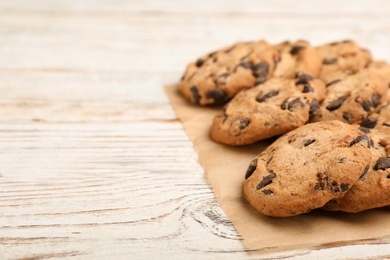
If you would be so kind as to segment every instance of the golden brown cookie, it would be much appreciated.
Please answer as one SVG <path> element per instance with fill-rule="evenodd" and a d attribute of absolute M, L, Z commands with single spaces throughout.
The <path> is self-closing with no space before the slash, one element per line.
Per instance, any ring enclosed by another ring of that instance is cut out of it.
<path fill-rule="evenodd" d="M 273 78 L 264 83 L 250 89 L 242 91 L 233 98 L 226 106 L 223 115 L 219 115 L 214 118 L 211 130 L 211 135 L 212 139 L 218 142 L 230 145 L 241 145 L 253 143 L 257 141 L 282 134 L 297 128 L 305 124 L 309 118 L 317 113 L 319 108 L 319 103 L 325 98 L 325 87 L 323 82 L 307 74 L 297 75 L 297 79 L 293 79 Z"/>
<path fill-rule="evenodd" d="M 364 69 L 355 74 L 347 76 L 331 84 L 327 84 L 327 96 L 321 105 L 319 113 L 312 118 L 312 122 L 332 120 L 340 120 L 347 123 L 356 123 L 361 121 L 375 111 L 375 110 L 381 102 L 383 96 L 385 96 L 388 87 L 385 81 L 377 74 L 367 69 Z"/>
<path fill-rule="evenodd" d="M 298 215 L 323 206 L 332 199 L 339 198 L 343 196 L 359 178 L 371 160 L 370 145 L 370 139 L 354 125 L 348 124 L 335 120 L 308 124 L 292 131 L 279 138 L 252 161 L 246 172 L 244 187 L 245 197 L 250 204 L 264 215 L 281 217 Z"/>
<path fill-rule="evenodd" d="M 367 134 L 371 141 L 371 153 L 372 157 L 371 162 L 358 180 L 343 197 L 331 200 L 322 209 L 334 211 L 357 212 L 369 209 L 386 206 L 390 205 L 390 125 L 386 131 L 383 131 L 375 129 L 370 130 Z"/>
<path fill-rule="evenodd" d="M 245 43 L 241 42 L 201 57 L 196 61 L 188 65 L 186 70 L 179 85 L 179 90 L 186 99 L 195 104 L 203 105 L 222 104 L 233 97 L 237 93 L 243 89 L 249 88 L 257 84 L 265 82 L 273 73 L 276 63 L 279 59 L 279 52 L 264 40 L 260 41 Z"/>
<path fill-rule="evenodd" d="M 324 44 L 316 48 L 320 54 L 322 58 L 322 66 L 319 78 L 329 82 L 333 80 L 328 75 L 337 72 L 342 72 L 346 74 L 353 74 L 358 72 L 362 69 L 366 67 L 372 60 L 371 54 L 365 49 L 361 48 L 358 44 L 350 40 L 346 40 L 342 41 Z"/>

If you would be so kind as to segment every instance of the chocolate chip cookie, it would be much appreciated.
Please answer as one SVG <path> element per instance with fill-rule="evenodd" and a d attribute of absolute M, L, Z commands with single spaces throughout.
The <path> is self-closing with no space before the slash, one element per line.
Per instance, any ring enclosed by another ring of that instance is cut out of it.
<path fill-rule="evenodd" d="M 384 131 L 373 129 L 367 134 L 371 142 L 371 153 L 372 157 L 371 162 L 365 169 L 359 179 L 349 190 L 343 197 L 331 200 L 322 209 L 334 211 L 357 212 L 369 209 L 386 206 L 390 205 L 390 126 L 388 131 Z"/>
<path fill-rule="evenodd" d="M 371 161 L 370 140 L 357 126 L 347 124 L 340 121 L 330 121 L 308 124 L 283 135 L 267 148 L 250 163 L 245 176 L 244 191 L 245 197 L 250 204 L 264 215 L 281 217 L 298 215 L 323 206 L 332 199 L 339 198 L 346 194 L 353 184 L 357 181 Z"/>
<path fill-rule="evenodd" d="M 211 128 L 211 135 L 212 139 L 218 142 L 230 145 L 242 145 L 251 143 L 274 136 L 280 135 L 299 127 L 303 125 L 313 116 L 319 111 L 319 103 L 325 98 L 325 87 L 323 82 L 307 74 L 297 74 L 295 79 L 273 78 L 264 83 L 253 88 L 242 91 L 233 98 L 226 106 L 223 115 L 219 115 L 215 117 Z"/>
<path fill-rule="evenodd" d="M 348 74 L 353 74 L 358 72 L 365 67 L 372 61 L 372 57 L 370 53 L 365 49 L 361 48 L 358 44 L 353 41 L 349 40 L 334 42 L 321 45 L 316 48 L 320 54 L 322 58 L 322 66 L 319 78 L 324 79 L 329 78 L 329 74 L 336 72 L 342 72 Z"/>
<path fill-rule="evenodd" d="M 327 96 L 321 106 L 318 114 L 312 118 L 312 122 L 332 120 L 340 120 L 347 123 L 356 123 L 361 121 L 375 111 L 375 110 L 381 102 L 383 96 L 385 96 L 388 87 L 385 81 L 377 74 L 367 69 L 364 69 L 355 74 L 347 76 L 340 80 L 331 84 L 327 84 Z"/>
<path fill-rule="evenodd" d="M 249 88 L 260 83 L 264 83 L 273 73 L 275 65 L 280 58 L 277 50 L 265 41 L 257 41 L 246 43 L 241 42 L 215 52 L 211 53 L 200 58 L 196 61 L 188 65 L 183 77 L 179 85 L 179 90 L 185 98 L 195 104 L 204 105 L 222 104 L 233 97 L 237 93 L 243 89 Z"/>
<path fill-rule="evenodd" d="M 306 41 L 302 40 L 299 40 L 295 42 L 286 41 L 282 43 L 275 45 L 275 48 L 279 51 L 280 55 L 280 59 L 277 63 L 273 76 L 275 77 L 294 78 L 295 73 L 302 73 L 311 75 L 317 77 L 319 73 L 321 67 L 322 59 L 318 51 L 314 48 Z"/>

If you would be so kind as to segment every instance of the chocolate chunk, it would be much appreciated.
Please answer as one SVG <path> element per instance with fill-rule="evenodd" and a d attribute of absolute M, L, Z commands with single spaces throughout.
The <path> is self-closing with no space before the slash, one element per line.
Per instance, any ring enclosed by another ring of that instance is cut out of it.
<path fill-rule="evenodd" d="M 343 113 L 343 117 L 347 122 L 348 120 L 348 122 L 353 120 L 354 118 L 350 113 L 346 112 Z"/>
<path fill-rule="evenodd" d="M 377 161 L 376 165 L 374 166 L 374 170 L 385 170 L 389 168 L 390 168 L 390 157 L 380 157 Z"/>
<path fill-rule="evenodd" d="M 325 86 L 328 87 L 331 85 L 341 81 L 341 79 L 337 79 L 333 80 L 327 83 Z"/>
<path fill-rule="evenodd" d="M 337 63 L 338 60 L 336 56 L 335 58 L 325 58 L 322 63 L 326 65 L 328 65 L 332 64 Z"/>
<path fill-rule="evenodd" d="M 206 95 L 207 98 L 211 98 L 213 99 L 215 104 L 223 104 L 225 100 L 226 96 L 226 94 L 223 90 L 219 89 L 211 89 L 210 91 L 209 89 Z"/>
<path fill-rule="evenodd" d="M 253 70 L 253 74 L 256 78 L 261 79 L 266 79 L 268 75 L 269 71 L 269 65 L 266 63 L 262 61 L 260 63 L 255 66 L 254 66 Z"/>
<path fill-rule="evenodd" d="M 251 69 L 251 71 L 253 67 L 253 63 L 249 62 L 241 62 L 243 63 L 239 63 L 238 66 L 237 64 L 233 70 L 234 74 L 238 69 L 240 67 L 242 67 L 246 69 Z"/>
<path fill-rule="evenodd" d="M 238 117 L 240 118 L 236 118 L 231 124 L 231 126 L 236 125 L 238 125 L 239 130 L 243 130 L 244 129 L 248 126 L 250 122 L 248 118 L 242 117 Z"/>
<path fill-rule="evenodd" d="M 310 105 L 309 116 L 311 117 L 315 115 L 319 112 L 320 106 L 319 102 L 315 99 L 310 103 Z"/>
<path fill-rule="evenodd" d="M 346 100 L 347 96 L 342 96 L 344 97 L 341 97 L 331 102 L 330 103 L 326 108 L 327 110 L 332 111 L 337 109 L 341 107 L 341 106 L 344 102 Z"/>
<path fill-rule="evenodd" d="M 315 142 L 317 140 L 313 139 L 307 139 L 309 140 L 305 140 L 304 144 L 304 148 L 305 147 Z"/>
<path fill-rule="evenodd" d="M 380 102 L 381 97 L 375 93 L 373 95 L 372 93 L 371 100 L 372 104 L 374 107 L 378 106 L 378 105 Z"/>
<path fill-rule="evenodd" d="M 196 67 L 198 67 L 198 68 L 202 66 L 204 63 L 204 59 L 201 58 L 197 60 L 196 63 Z"/>
<path fill-rule="evenodd" d="M 295 77 L 299 77 L 299 78 L 296 83 L 297 84 L 305 84 L 309 82 L 307 81 L 310 81 L 316 79 L 312 76 L 308 74 L 302 73 L 296 73 Z"/>
<path fill-rule="evenodd" d="M 305 83 L 302 91 L 302 93 L 314 92 L 314 90 L 310 85 L 306 84 Z"/>
<path fill-rule="evenodd" d="M 366 141 L 367 143 L 367 147 L 370 148 L 371 146 L 371 142 L 369 138 L 368 139 L 367 135 L 363 134 L 365 135 L 360 135 L 352 141 L 350 142 L 349 146 L 351 147 L 356 144 L 362 141 Z"/>
<path fill-rule="evenodd" d="M 387 177 L 388 178 L 390 179 L 390 174 L 388 174 Z"/>
<path fill-rule="evenodd" d="M 370 133 L 371 129 L 364 127 L 359 127 L 358 129 L 363 132 L 366 133 Z"/>
<path fill-rule="evenodd" d="M 293 112 L 298 105 L 301 107 L 304 107 L 305 105 L 301 100 L 300 98 L 296 98 L 292 100 L 288 105 L 288 110 Z"/>
<path fill-rule="evenodd" d="M 258 159 L 257 158 L 253 160 L 252 160 L 247 170 L 245 175 L 245 179 L 247 179 L 252 175 L 255 170 L 256 170 L 257 166 Z"/>
<path fill-rule="evenodd" d="M 194 101 L 196 104 L 200 104 L 201 95 L 200 97 L 198 90 L 196 86 L 192 86 L 190 89 L 190 90 L 192 93 L 194 100 Z"/>
<path fill-rule="evenodd" d="M 349 188 L 349 184 L 345 183 L 341 183 L 340 187 L 342 192 L 344 192 L 348 190 Z"/>
<path fill-rule="evenodd" d="M 282 110 L 286 110 L 287 109 L 288 99 L 289 98 L 286 99 L 282 102 L 281 107 Z"/>
<path fill-rule="evenodd" d="M 383 126 L 390 127 L 390 122 L 385 122 L 384 121 Z"/>
<path fill-rule="evenodd" d="M 364 179 L 364 178 L 370 167 L 370 165 L 367 165 L 360 176 L 359 179 L 362 179 L 360 180 Z"/>
<path fill-rule="evenodd" d="M 299 51 L 306 48 L 305 47 L 305 46 L 296 45 L 295 47 L 294 45 L 290 51 L 290 54 L 293 55 L 299 54 L 298 53 Z"/>
<path fill-rule="evenodd" d="M 259 189 L 260 189 L 272 183 L 272 180 L 276 177 L 275 173 L 272 173 L 268 175 L 262 178 L 264 179 L 258 184 L 256 188 Z"/>
<path fill-rule="evenodd" d="M 276 96 L 280 93 L 278 91 L 272 90 L 267 93 L 263 95 L 261 95 L 262 93 L 261 91 L 257 97 L 256 96 L 256 101 L 259 102 L 263 102 L 268 99 L 272 97 Z"/>
<path fill-rule="evenodd" d="M 371 129 L 375 127 L 378 121 L 378 118 L 376 117 L 368 117 L 364 119 L 363 119 L 360 125 L 362 127 L 368 128 Z"/>
<path fill-rule="evenodd" d="M 262 193 L 265 193 L 263 194 L 268 195 L 272 194 L 274 193 L 270 190 L 263 190 Z"/>
<path fill-rule="evenodd" d="M 328 177 L 327 173 L 317 173 L 316 178 L 317 176 L 317 182 L 315 186 L 314 187 L 315 190 L 319 190 L 319 189 L 323 190 L 327 188 L 328 184 Z"/>
<path fill-rule="evenodd" d="M 366 100 L 364 100 L 362 104 L 363 109 L 367 112 L 370 112 L 372 107 L 373 107 L 373 105 L 370 101 Z"/>

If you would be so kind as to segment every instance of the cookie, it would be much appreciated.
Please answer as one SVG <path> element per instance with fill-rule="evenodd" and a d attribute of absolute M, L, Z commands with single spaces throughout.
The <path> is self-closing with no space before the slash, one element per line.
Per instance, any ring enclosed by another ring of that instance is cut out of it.
<path fill-rule="evenodd" d="M 350 124 L 359 122 L 372 113 L 373 113 L 380 103 L 388 88 L 386 83 L 378 74 L 366 69 L 364 69 L 355 74 L 347 76 L 339 81 L 327 85 L 327 96 L 321 105 L 319 113 L 312 118 L 312 122 L 332 120 L 340 120 Z"/>
<path fill-rule="evenodd" d="M 323 206 L 332 199 L 343 197 L 360 177 L 371 160 L 370 145 L 370 139 L 354 125 L 347 124 L 340 121 L 333 121 L 319 122 L 305 125 L 286 134 L 279 138 L 252 161 L 247 170 L 244 185 L 244 194 L 247 201 L 262 214 L 269 216 L 283 217 L 301 214 Z"/>
<path fill-rule="evenodd" d="M 302 73 L 311 75 L 317 77 L 319 73 L 321 66 L 322 60 L 319 52 L 306 41 L 301 40 L 294 42 L 287 41 L 273 46 L 280 52 L 280 58 L 276 66 L 273 76 L 275 77 L 294 78 L 295 73 Z"/>
<path fill-rule="evenodd" d="M 349 40 L 334 42 L 321 45 L 316 48 L 320 54 L 322 58 L 322 66 L 319 78 L 324 79 L 329 78 L 329 74 L 339 71 L 341 71 L 347 74 L 353 74 L 358 72 L 362 69 L 366 67 L 372 60 L 372 56 L 367 50 L 362 48 L 353 41 Z"/>
<path fill-rule="evenodd" d="M 319 104 L 325 97 L 325 86 L 321 81 L 307 74 L 297 74 L 295 79 L 272 78 L 266 82 L 248 90 L 243 90 L 238 94 L 226 105 L 223 115 L 219 115 L 214 118 L 211 130 L 211 135 L 212 139 L 218 142 L 230 145 L 242 145 L 251 143 L 274 136 L 280 135 L 304 125 L 310 118 L 318 112 Z"/>
<path fill-rule="evenodd" d="M 359 212 L 365 210 L 390 205 L 390 126 L 388 131 L 381 131 L 373 128 L 367 135 L 371 141 L 371 153 L 372 157 L 371 162 L 358 180 L 343 197 L 331 200 L 322 209 L 332 211 Z"/>
<path fill-rule="evenodd" d="M 200 58 L 196 61 L 188 65 L 186 70 L 179 85 L 179 90 L 186 99 L 195 104 L 204 105 L 223 104 L 241 90 L 245 89 L 266 81 L 273 73 L 276 63 L 279 59 L 279 54 L 277 50 L 265 41 L 258 41 L 246 43 L 241 42 L 215 52 L 211 53 Z"/>

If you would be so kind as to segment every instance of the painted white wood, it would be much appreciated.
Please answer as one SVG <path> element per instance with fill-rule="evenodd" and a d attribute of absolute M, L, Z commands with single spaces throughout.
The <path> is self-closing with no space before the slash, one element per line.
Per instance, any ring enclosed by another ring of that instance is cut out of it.
<path fill-rule="evenodd" d="M 328 248 L 278 252 L 247 251 L 229 220 L 220 208 L 203 174 L 192 145 L 172 110 L 163 90 L 163 85 L 177 82 L 187 63 L 202 54 L 237 41 L 264 38 L 272 42 L 302 38 L 310 40 L 314 44 L 340 39 L 353 38 L 372 51 L 375 57 L 390 60 L 390 27 L 390 3 L 384 0 L 366 1 L 275 1 L 158 1 L 90 0 L 26 1 L 2 0 L 0 7 L 0 259 L 34 259 L 57 258 L 94 259 L 99 258 L 150 259 L 256 259 L 274 257 L 294 257 L 298 259 L 390 256 L 390 245 L 374 241 L 364 241 L 351 245 L 333 245 Z"/>

